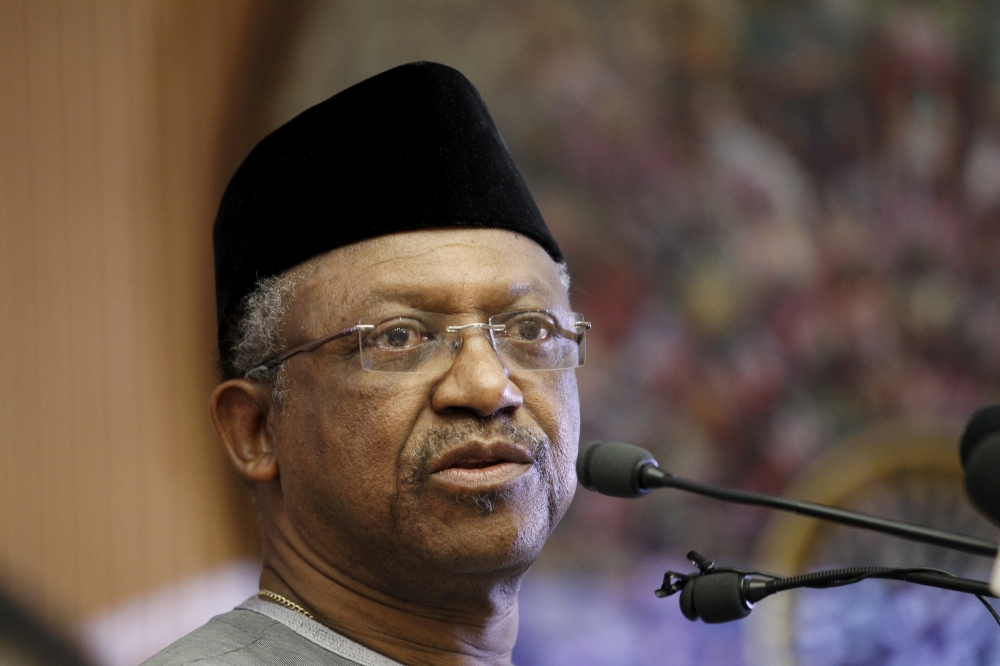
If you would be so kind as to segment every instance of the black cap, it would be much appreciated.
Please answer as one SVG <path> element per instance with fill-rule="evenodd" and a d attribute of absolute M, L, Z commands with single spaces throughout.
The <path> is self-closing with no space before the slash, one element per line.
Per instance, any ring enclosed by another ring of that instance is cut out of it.
<path fill-rule="evenodd" d="M 224 193 L 214 228 L 215 271 L 220 350 L 225 358 L 224 345 L 241 301 L 262 278 L 273 276 L 336 247 L 395 232 L 444 227 L 481 227 L 509 229 L 535 240 L 557 262 L 563 258 L 478 91 L 459 71 L 437 63 L 419 62 L 400 66 L 359 83 L 307 110 L 264 138 L 240 165 Z"/>

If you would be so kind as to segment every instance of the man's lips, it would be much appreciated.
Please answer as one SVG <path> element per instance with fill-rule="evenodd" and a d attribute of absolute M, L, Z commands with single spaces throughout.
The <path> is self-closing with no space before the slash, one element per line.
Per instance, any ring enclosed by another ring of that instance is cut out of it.
<path fill-rule="evenodd" d="M 483 490 L 498 487 L 522 474 L 532 467 L 535 461 L 529 452 L 514 444 L 502 441 L 487 443 L 474 442 L 462 445 L 447 452 L 431 466 L 431 477 L 439 482 L 468 491 Z"/>

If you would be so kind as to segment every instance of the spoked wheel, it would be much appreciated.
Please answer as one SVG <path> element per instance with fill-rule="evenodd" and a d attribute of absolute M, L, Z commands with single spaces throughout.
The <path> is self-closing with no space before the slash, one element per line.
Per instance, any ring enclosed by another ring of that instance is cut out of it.
<path fill-rule="evenodd" d="M 763 600 L 748 619 L 746 641 L 748 662 L 757 666 L 834 666 L 1000 664 L 1000 627 L 974 596 L 893 581 L 870 580 L 842 588 L 785 592 Z M 889 424 L 865 432 L 837 447 L 791 486 L 788 496 L 995 540 L 999 531 L 977 513 L 965 498 L 957 449 L 958 431 L 945 427 Z M 755 568 L 786 576 L 824 569 L 869 565 L 938 567 L 962 576 L 987 580 L 993 563 L 985 558 L 787 514 L 773 515 L 756 548 Z"/>

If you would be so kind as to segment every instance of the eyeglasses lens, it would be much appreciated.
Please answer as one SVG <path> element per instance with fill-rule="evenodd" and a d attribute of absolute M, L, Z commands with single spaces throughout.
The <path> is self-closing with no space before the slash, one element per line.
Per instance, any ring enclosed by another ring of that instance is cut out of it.
<path fill-rule="evenodd" d="M 499 355 L 505 367 L 511 370 L 547 370 L 577 367 L 583 363 L 585 356 L 585 327 L 575 324 L 584 320 L 580 314 L 574 314 L 566 329 L 550 314 L 543 311 L 521 311 L 492 316 L 487 324 L 449 326 L 455 317 L 431 313 L 420 313 L 388 319 L 359 332 L 362 365 L 367 370 L 381 372 L 412 373 L 432 373 L 446 371 L 461 349 L 464 336 L 484 334 Z"/>

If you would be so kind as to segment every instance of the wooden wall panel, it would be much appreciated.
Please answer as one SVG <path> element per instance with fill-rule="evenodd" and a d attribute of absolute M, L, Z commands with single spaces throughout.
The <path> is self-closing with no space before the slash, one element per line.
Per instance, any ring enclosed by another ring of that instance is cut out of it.
<path fill-rule="evenodd" d="M 241 554 L 247 537 L 239 520 L 234 480 L 215 442 L 207 416 L 206 397 L 213 383 L 214 326 L 210 230 L 224 175 L 217 158 L 227 126 L 233 82 L 250 47 L 253 19 L 261 4 L 252 0 L 199 1 L 155 0 L 0 0 L 0 576 L 43 610 L 73 621 Z"/>

